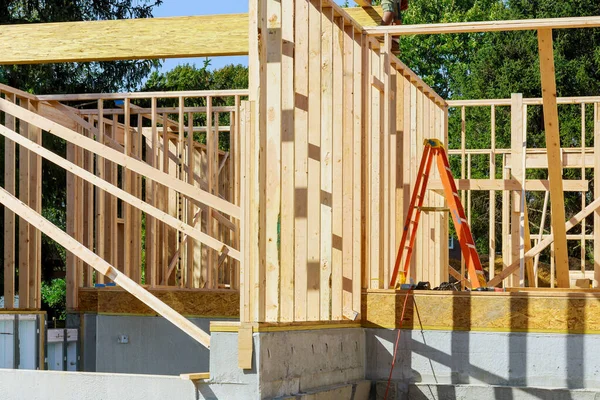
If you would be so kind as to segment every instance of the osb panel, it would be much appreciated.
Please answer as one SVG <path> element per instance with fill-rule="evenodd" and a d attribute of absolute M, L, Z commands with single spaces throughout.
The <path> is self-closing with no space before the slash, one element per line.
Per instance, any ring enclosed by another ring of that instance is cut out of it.
<path fill-rule="evenodd" d="M 191 317 L 224 317 L 239 318 L 239 293 L 235 291 L 223 290 L 162 290 L 156 289 L 149 292 L 183 315 Z M 79 289 L 79 312 L 94 312 L 108 314 L 151 315 L 158 315 L 155 312 L 132 295 L 122 289 L 103 288 L 99 289 Z"/>
<path fill-rule="evenodd" d="M 77 311 L 82 312 L 86 312 L 97 313 L 98 309 L 98 297 L 97 290 L 93 289 L 79 289 L 78 294 L 78 307 Z"/>
<path fill-rule="evenodd" d="M 600 333 L 600 294 L 559 293 L 494 293 L 418 292 L 409 297 L 402 327 L 410 329 L 455 330 L 532 332 L 582 333 Z M 362 300 L 363 326 L 374 327 L 399 328 L 405 293 L 382 292 L 375 293 L 363 293 Z"/>

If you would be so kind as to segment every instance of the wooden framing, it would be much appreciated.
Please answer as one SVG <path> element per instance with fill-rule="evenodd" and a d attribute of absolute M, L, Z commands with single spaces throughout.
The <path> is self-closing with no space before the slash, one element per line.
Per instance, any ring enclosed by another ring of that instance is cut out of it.
<path fill-rule="evenodd" d="M 480 22 L 448 23 L 413 25 L 402 25 L 369 27 L 365 28 L 365 32 L 369 35 L 382 37 L 387 34 L 394 36 L 432 34 L 449 34 L 466 33 L 489 32 L 555 29 L 588 28 L 600 27 L 600 17 L 596 16 L 590 17 L 549 18 L 545 19 L 527 19 L 507 21 L 486 21 Z"/>
<path fill-rule="evenodd" d="M 66 62 L 104 61 L 138 59 L 155 59 L 193 57 L 207 57 L 245 55 L 249 54 L 248 39 L 248 31 L 249 23 L 248 14 L 224 14 L 200 16 L 142 19 L 28 24 L 3 26 L 0 36 L 0 65 Z M 381 7 L 365 9 L 359 8 L 349 8 L 345 10 L 347 17 L 358 29 L 366 25 L 378 26 L 381 21 Z"/>
<path fill-rule="evenodd" d="M 49 231 L 72 249 L 68 262 L 69 309 L 78 309 L 77 288 L 111 281 L 122 282 L 135 296 L 152 302 L 135 283 L 202 290 L 225 288 L 240 291 L 240 317 L 243 324 L 359 320 L 362 290 L 386 290 L 425 138 L 436 138 L 447 144 L 449 134 L 461 134 L 460 147 L 448 152 L 461 160 L 458 188 L 464 192 L 464 203 L 470 206 L 478 191 L 489 191 L 488 261 L 493 265 L 497 248 L 496 230 L 503 230 L 504 272 L 489 275 L 493 284 L 514 273 L 510 286 L 536 285 L 536 267 L 525 261 L 553 240 L 559 286 L 569 286 L 566 240 L 594 240 L 594 254 L 600 254 L 600 214 L 595 213 L 593 234 L 566 235 L 565 216 L 558 211 L 564 191 L 588 192 L 585 168 L 598 168 L 598 98 L 556 99 L 552 60 L 551 29 L 600 26 L 599 18 L 363 28 L 354 16 L 372 15 L 362 9 L 343 10 L 331 0 L 251 0 L 249 17 L 241 15 L 57 24 L 6 27 L 0 35 L 0 64 L 250 54 L 250 90 L 162 93 L 62 95 L 32 96 L 1 87 L 0 111 L 9 116 L 0 131 L 5 136 L 7 193 L 0 197 L 29 219 L 14 233 L 15 214 L 6 210 L 4 270 L 8 277 L 7 297 L 14 293 L 16 251 L 21 261 L 18 278 L 24 308 L 39 308 L 40 231 Z M 543 99 L 525 99 L 517 93 L 510 99 L 446 102 L 390 52 L 393 35 L 539 29 Z M 439 177 L 434 177 L 424 202 L 428 209 L 419 228 L 411 279 L 439 284 L 453 275 L 463 280 L 464 272 L 448 268 L 448 216 L 443 212 L 445 201 L 439 194 Z M 41 209 L 40 175 L 42 156 L 68 171 L 68 235 L 57 232 L 38 216 Z M 559 149 L 557 104 L 595 104 L 595 148 Z M 529 225 L 525 191 L 546 191 L 552 199 L 552 235 L 541 229 L 532 250 L 528 250 Z M 469 149 L 467 107 L 491 107 L 490 149 Z M 527 107 L 544 106 L 548 149 L 527 149 Z M 511 106 L 511 149 L 500 149 L 496 143 L 496 107 Z M 39 145 L 42 128 L 68 141 L 67 161 Z M 489 179 L 473 179 L 474 159 L 481 155 L 489 157 Z M 449 132 L 449 107 L 461 107 L 461 132 Z M 76 110 L 61 103 L 86 100 L 99 102 L 96 110 Z M 526 179 L 528 167 L 549 169 L 550 180 Z M 561 168 L 583 169 L 581 180 L 563 181 Z M 503 192 L 502 228 L 496 226 L 496 191 Z M 141 266 L 142 218 L 146 218 L 146 264 Z M 243 365 L 248 366 L 250 325 L 245 325 Z M 156 44 L 153 32 L 170 31 L 173 39 Z M 222 136 L 230 135 L 230 152 L 219 151 Z M 218 106 L 217 98 L 235 98 L 235 106 Z M 205 106 L 186 107 L 187 98 L 201 99 Z M 19 162 L 19 193 L 15 174 L 7 170 Z M 206 144 L 198 143 L 193 134 L 206 132 Z M 33 46 L 19 46 L 23 35 Z M 593 210 L 583 201 L 583 214 Z M 121 100 L 122 104 L 105 107 L 109 102 Z M 215 24 L 231 26 L 226 32 Z M 138 99 L 150 105 L 136 106 Z M 17 194 L 24 204 L 13 202 Z M 476 223 L 469 210 L 468 221 Z"/>
<path fill-rule="evenodd" d="M 560 151 L 561 146 L 560 142 L 556 86 L 554 64 L 554 56 L 552 34 L 552 29 L 539 29 L 538 34 L 541 79 L 543 99 L 543 110 L 544 118 L 550 187 L 551 211 L 552 215 L 551 222 L 555 238 L 554 247 L 554 257 L 556 269 L 558 287 L 570 287 L 566 234 L 563 223 L 565 216 L 562 171 Z"/>

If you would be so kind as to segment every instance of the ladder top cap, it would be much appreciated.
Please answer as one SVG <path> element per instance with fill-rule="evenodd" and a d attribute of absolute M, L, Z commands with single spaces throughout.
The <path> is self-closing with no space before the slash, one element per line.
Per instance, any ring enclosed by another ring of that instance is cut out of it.
<path fill-rule="evenodd" d="M 440 140 L 436 139 L 425 139 L 424 141 L 424 145 L 427 146 L 429 146 L 433 148 L 444 148 L 444 146 L 442 142 Z"/>

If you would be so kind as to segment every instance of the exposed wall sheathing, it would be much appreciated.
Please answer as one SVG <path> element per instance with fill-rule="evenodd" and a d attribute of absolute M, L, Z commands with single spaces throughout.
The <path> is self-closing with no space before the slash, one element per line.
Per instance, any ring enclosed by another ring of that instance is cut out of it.
<path fill-rule="evenodd" d="M 508 292 L 496 293 L 440 292 L 415 292 L 409 297 L 402 329 L 492 331 L 505 332 L 575 333 L 600 334 L 600 293 L 514 293 Z M 363 327 L 399 328 L 400 320 L 406 292 L 378 291 L 367 291 L 362 298 Z"/>
<path fill-rule="evenodd" d="M 181 314 L 188 317 L 222 317 L 239 318 L 239 292 L 227 290 L 157 290 L 151 289 L 151 293 Z M 127 292 L 121 289 L 92 289 L 80 288 L 79 293 L 79 312 L 87 312 L 105 314 L 154 315 L 158 314 Z"/>

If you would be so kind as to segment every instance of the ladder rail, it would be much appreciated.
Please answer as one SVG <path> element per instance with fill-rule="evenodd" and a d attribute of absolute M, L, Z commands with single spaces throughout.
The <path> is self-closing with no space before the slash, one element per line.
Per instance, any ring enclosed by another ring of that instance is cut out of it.
<path fill-rule="evenodd" d="M 444 189 L 445 195 L 447 199 L 453 220 L 458 235 L 462 254 L 466 257 L 465 261 L 468 268 L 469 277 L 474 288 L 481 286 L 485 286 L 485 279 L 483 276 L 482 266 L 477 252 L 471 230 L 467 221 L 464 209 L 458 195 L 458 191 L 450 169 L 447 156 L 443 149 L 434 149 L 439 156 L 437 159 L 437 163 Z"/>
<path fill-rule="evenodd" d="M 421 207 L 423 195 L 425 191 L 427 180 L 423 184 L 423 174 L 429 171 L 431 167 L 431 158 L 432 148 L 426 145 L 417 174 L 417 177 L 411 198 L 400 244 L 397 254 L 391 282 L 389 287 L 395 287 L 399 272 L 400 265 L 402 261 L 402 257 L 406 244 L 407 239 L 409 239 L 408 252 L 405 261 L 403 271 L 406 277 L 407 268 L 410 264 L 410 260 L 412 255 L 412 248 L 416 231 L 420 217 L 421 209 L 416 205 L 418 198 Z M 416 213 L 414 224 L 413 221 L 413 213 Z M 410 236 L 408 235 L 409 229 L 411 232 Z"/>

